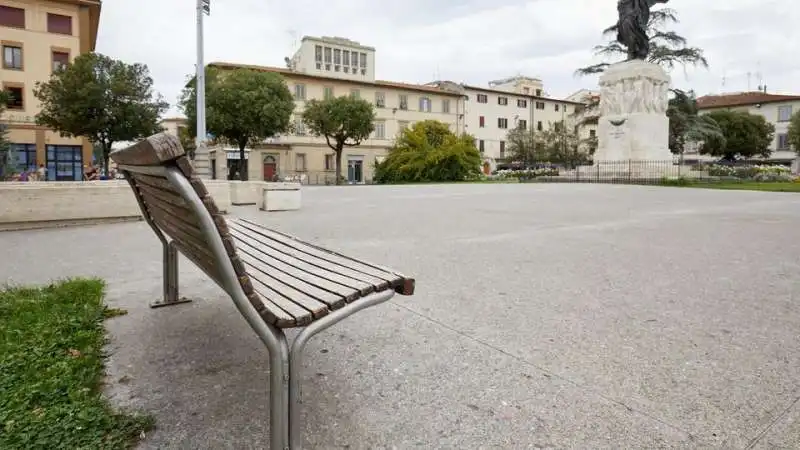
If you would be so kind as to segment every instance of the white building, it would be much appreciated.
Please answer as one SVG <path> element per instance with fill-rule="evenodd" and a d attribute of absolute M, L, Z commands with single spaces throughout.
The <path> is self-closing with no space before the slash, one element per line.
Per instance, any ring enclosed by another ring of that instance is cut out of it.
<path fill-rule="evenodd" d="M 451 81 L 436 81 L 428 84 L 448 91 L 457 92 L 463 95 L 465 100 L 465 132 L 475 136 L 476 145 L 484 157 L 484 172 L 491 171 L 507 156 L 506 149 L 508 131 L 517 127 L 542 131 L 551 128 L 557 122 L 565 122 L 568 126 L 574 122 L 576 109 L 584 106 L 580 102 L 544 97 L 542 81 L 535 78 L 518 76 L 490 82 L 490 87 L 481 87 L 456 83 Z"/>
<path fill-rule="evenodd" d="M 358 42 L 342 37 L 318 37 L 306 36 L 302 38 L 300 47 L 287 63 L 289 70 L 306 74 L 340 78 L 349 80 L 375 82 L 375 48 L 363 45 Z"/>
<path fill-rule="evenodd" d="M 776 162 L 787 163 L 796 159 L 797 155 L 788 142 L 788 127 L 791 116 L 800 109 L 800 95 L 791 95 L 771 94 L 759 91 L 753 91 L 698 97 L 697 103 L 700 114 L 721 110 L 743 111 L 764 116 L 767 121 L 775 126 L 775 136 L 771 147 L 773 151 L 769 159 Z M 695 148 L 686 151 L 684 158 L 706 160 L 715 158 L 699 155 Z"/>

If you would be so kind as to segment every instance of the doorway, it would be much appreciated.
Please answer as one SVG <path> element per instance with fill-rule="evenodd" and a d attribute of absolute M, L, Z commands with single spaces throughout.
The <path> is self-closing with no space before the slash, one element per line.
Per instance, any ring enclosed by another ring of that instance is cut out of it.
<path fill-rule="evenodd" d="M 271 155 L 265 155 L 263 162 L 263 177 L 264 181 L 275 181 L 277 177 L 277 162 L 275 157 Z"/>
<path fill-rule="evenodd" d="M 363 158 L 357 157 L 348 158 L 348 168 L 347 177 L 348 183 L 353 184 L 360 184 L 364 182 L 363 175 Z"/>
<path fill-rule="evenodd" d="M 490 175 L 491 173 L 491 167 L 489 163 L 490 162 L 484 162 L 483 167 L 483 171 L 484 175 Z"/>

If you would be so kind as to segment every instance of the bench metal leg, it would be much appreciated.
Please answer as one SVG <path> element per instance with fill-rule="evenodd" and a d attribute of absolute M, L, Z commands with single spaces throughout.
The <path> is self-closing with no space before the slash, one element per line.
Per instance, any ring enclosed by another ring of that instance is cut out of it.
<path fill-rule="evenodd" d="M 333 312 L 309 325 L 301 331 L 293 341 L 289 355 L 289 434 L 291 450 L 300 450 L 302 446 L 301 398 L 302 370 L 302 358 L 305 347 L 309 340 L 317 334 L 355 313 L 364 309 L 387 301 L 395 295 L 394 291 L 388 290 L 370 295 Z"/>
<path fill-rule="evenodd" d="M 163 247 L 163 299 L 154 302 L 149 305 L 153 308 L 189 302 L 192 300 L 186 298 L 179 297 L 179 291 L 178 250 L 174 241 L 169 241 L 168 243 L 164 242 Z"/>

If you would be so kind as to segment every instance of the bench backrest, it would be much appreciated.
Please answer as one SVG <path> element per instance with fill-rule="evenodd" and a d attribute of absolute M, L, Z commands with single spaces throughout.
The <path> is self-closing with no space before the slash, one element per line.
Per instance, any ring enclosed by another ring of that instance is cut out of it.
<path fill-rule="evenodd" d="M 117 164 L 134 191 L 145 218 L 158 234 L 159 230 L 169 236 L 183 254 L 223 288 L 231 294 L 220 260 L 216 259 L 208 238 L 208 233 L 216 233 L 221 239 L 240 286 L 257 311 L 262 312 L 265 306 L 253 287 L 244 265 L 238 256 L 237 251 L 224 217 L 195 171 L 177 137 L 166 133 L 159 133 L 124 149 L 112 152 L 110 158 Z M 207 215 L 213 222 L 213 230 L 207 228 L 199 215 Z"/>

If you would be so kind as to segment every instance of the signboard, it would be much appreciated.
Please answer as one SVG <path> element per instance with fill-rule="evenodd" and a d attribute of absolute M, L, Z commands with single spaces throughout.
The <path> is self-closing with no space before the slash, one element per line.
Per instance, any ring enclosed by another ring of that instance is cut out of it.
<path fill-rule="evenodd" d="M 35 116 L 17 113 L 13 113 L 7 112 L 2 119 L 4 122 L 13 123 L 18 123 L 35 124 Z"/>

